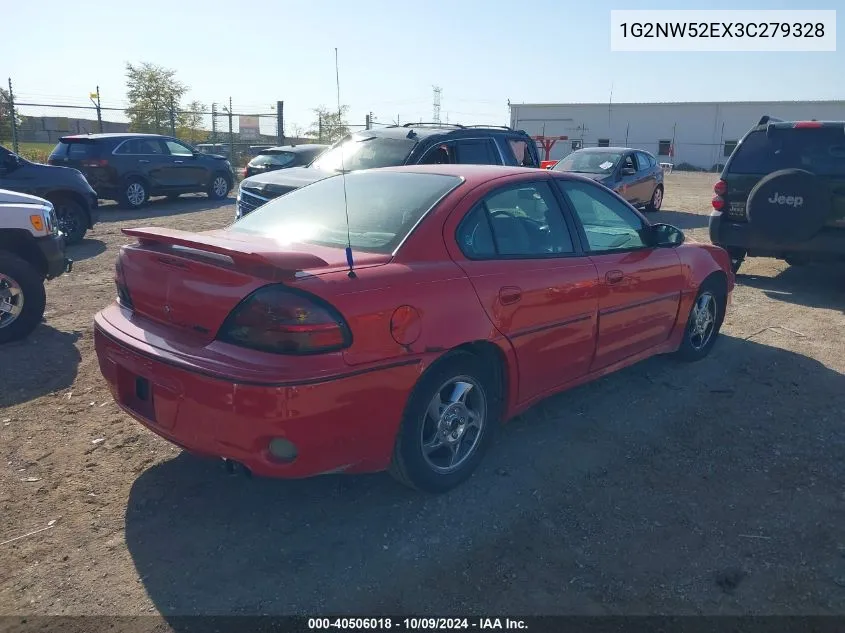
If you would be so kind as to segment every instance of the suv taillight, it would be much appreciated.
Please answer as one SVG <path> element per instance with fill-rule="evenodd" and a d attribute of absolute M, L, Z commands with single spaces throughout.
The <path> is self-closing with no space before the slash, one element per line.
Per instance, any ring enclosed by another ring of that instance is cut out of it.
<path fill-rule="evenodd" d="M 723 209 L 725 205 L 725 201 L 723 197 L 727 191 L 727 184 L 724 180 L 720 180 L 716 182 L 713 189 L 715 194 L 712 199 L 711 203 L 714 209 L 719 211 Z"/>
<path fill-rule="evenodd" d="M 343 349 L 351 344 L 351 332 L 346 322 L 336 309 L 318 297 L 280 284 L 274 284 L 258 289 L 241 302 L 228 316 L 217 336 L 219 340 L 243 347 L 280 354 L 303 355 L 322 353 Z"/>
<path fill-rule="evenodd" d="M 115 265 L 115 282 L 117 291 L 118 303 L 123 306 L 131 310 L 134 308 L 127 286 L 123 269 L 121 263 L 120 257 L 119 255 Z"/>

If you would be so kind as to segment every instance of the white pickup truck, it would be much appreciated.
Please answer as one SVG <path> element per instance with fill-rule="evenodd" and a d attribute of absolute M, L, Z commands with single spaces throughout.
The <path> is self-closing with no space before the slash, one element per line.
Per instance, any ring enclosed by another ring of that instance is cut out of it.
<path fill-rule="evenodd" d="M 65 257 L 65 240 L 58 228 L 58 223 L 53 205 L 47 200 L 31 195 L 0 189 L 0 344 L 26 338 L 42 320 L 46 301 L 44 281 L 71 271 L 73 262 Z"/>

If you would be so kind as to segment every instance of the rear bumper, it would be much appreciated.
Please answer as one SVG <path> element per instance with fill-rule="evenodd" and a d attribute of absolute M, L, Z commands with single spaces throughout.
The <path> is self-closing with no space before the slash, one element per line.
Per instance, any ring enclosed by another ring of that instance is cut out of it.
<path fill-rule="evenodd" d="M 43 256 L 46 263 L 46 279 L 52 279 L 72 270 L 73 261 L 65 257 L 65 242 L 64 237 L 60 235 L 37 238 L 36 243 Z"/>
<path fill-rule="evenodd" d="M 114 326 L 114 311 L 107 308 L 108 320 L 99 312 L 95 318 L 95 345 L 100 369 L 118 405 L 127 413 L 155 433 L 190 452 L 203 456 L 229 459 L 242 464 L 258 476 L 297 478 L 333 472 L 376 472 L 387 468 L 408 395 L 420 373 L 418 362 L 396 363 L 367 371 L 346 371 L 335 376 L 293 383 L 259 384 L 241 382 L 190 369 L 176 355 L 123 334 Z M 297 447 L 297 458 L 285 464 L 271 455 L 268 448 L 272 438 L 285 438 Z"/>
<path fill-rule="evenodd" d="M 810 239 L 802 242 L 790 243 L 778 243 L 755 234 L 751 225 L 745 222 L 733 222 L 728 220 L 719 212 L 712 212 L 709 222 L 709 232 L 711 242 L 727 250 L 741 250 L 752 256 L 783 258 L 790 255 L 810 256 L 816 259 L 836 259 L 845 258 L 845 230 L 834 228 L 824 228 Z"/>

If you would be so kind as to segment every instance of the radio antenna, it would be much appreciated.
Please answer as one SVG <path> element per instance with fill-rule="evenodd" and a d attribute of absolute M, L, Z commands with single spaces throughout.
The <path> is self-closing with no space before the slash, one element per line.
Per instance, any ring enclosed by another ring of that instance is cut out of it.
<path fill-rule="evenodd" d="M 349 217 L 348 201 L 345 176 L 346 172 L 344 161 L 345 150 L 343 141 L 339 148 L 341 151 L 341 171 L 343 186 L 345 212 L 347 228 L 347 245 L 345 250 L 346 258 L 349 267 L 348 278 L 355 278 L 356 274 L 354 270 L 354 265 L 351 244 L 351 237 Z M 338 130 L 342 129 L 342 111 L 340 93 L 338 56 L 338 50 L 335 46 L 336 83 L 337 89 L 338 125 Z"/>

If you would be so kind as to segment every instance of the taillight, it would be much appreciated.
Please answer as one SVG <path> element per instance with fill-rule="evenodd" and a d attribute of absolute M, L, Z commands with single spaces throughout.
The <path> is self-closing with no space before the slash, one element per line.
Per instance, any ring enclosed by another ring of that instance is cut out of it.
<path fill-rule="evenodd" d="M 129 292 L 120 258 L 119 255 L 115 265 L 115 282 L 117 291 L 118 303 L 123 306 L 131 310 L 134 308 Z"/>
<path fill-rule="evenodd" d="M 712 199 L 711 203 L 714 209 L 719 211 L 724 208 L 725 202 L 723 198 L 715 194 Z"/>
<path fill-rule="evenodd" d="M 717 196 L 724 196 L 727 191 L 727 184 L 724 180 L 720 180 L 715 183 L 713 190 Z"/>
<path fill-rule="evenodd" d="M 83 166 L 88 167 L 106 167 L 108 164 L 108 160 L 104 159 L 99 159 L 97 160 L 90 160 L 83 162 Z"/>
<path fill-rule="evenodd" d="M 800 121 L 793 124 L 793 128 L 822 128 L 822 122 L 818 121 Z"/>
<path fill-rule="evenodd" d="M 351 333 L 346 322 L 336 309 L 316 296 L 278 284 L 266 286 L 255 291 L 240 303 L 229 315 L 218 333 L 217 339 L 239 346 L 281 354 L 301 355 L 323 353 L 342 349 L 351 345 Z"/>

